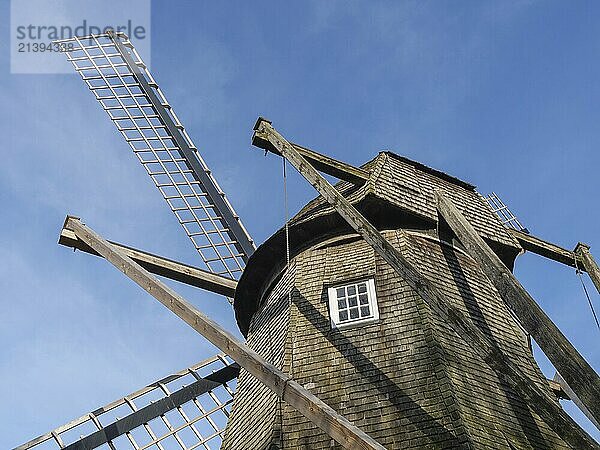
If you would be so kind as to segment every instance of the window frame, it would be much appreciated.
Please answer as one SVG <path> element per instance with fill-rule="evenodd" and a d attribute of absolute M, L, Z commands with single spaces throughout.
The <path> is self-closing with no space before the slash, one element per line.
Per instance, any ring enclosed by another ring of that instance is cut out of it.
<path fill-rule="evenodd" d="M 327 291 L 329 307 L 330 321 L 332 329 L 344 329 L 376 322 L 379 320 L 379 313 L 374 278 L 366 278 L 353 281 L 349 281 L 342 283 L 338 283 L 329 287 Z M 341 322 L 339 320 L 339 311 L 337 297 L 337 289 L 342 287 L 355 286 L 361 283 L 366 283 L 367 288 L 368 304 L 370 309 L 371 315 L 368 317 L 356 319 L 351 319 Z"/>

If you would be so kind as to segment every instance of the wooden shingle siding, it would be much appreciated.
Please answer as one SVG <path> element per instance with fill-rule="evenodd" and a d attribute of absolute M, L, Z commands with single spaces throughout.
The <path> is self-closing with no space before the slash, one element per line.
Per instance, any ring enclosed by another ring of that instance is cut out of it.
<path fill-rule="evenodd" d="M 318 198 L 306 205 L 290 222 L 291 268 L 278 279 L 278 272 L 284 267 L 285 241 L 281 229 L 256 250 L 238 284 L 234 306 L 241 331 L 247 334 L 247 343 L 388 449 L 442 448 L 447 449 L 559 449 L 570 448 L 497 375 L 467 342 L 434 314 L 414 290 L 359 236 L 349 232 L 329 204 Z M 344 181 L 335 186 L 364 213 L 382 219 L 379 230 L 455 306 L 461 310 L 534 383 L 553 396 L 530 350 L 528 339 L 478 264 L 462 250 L 462 244 L 442 242 L 453 237 L 438 221 L 434 191 L 442 189 L 483 237 L 500 251 L 510 268 L 520 247 L 472 185 L 385 151 L 362 167 L 370 172 L 370 180 L 359 187 Z M 328 436 L 292 408 L 284 404 L 242 370 L 223 449 L 232 450 L 293 449 L 313 450 L 339 448 Z M 380 320 L 337 329 L 331 327 L 327 288 L 370 278 L 374 279 Z"/>
<path fill-rule="evenodd" d="M 523 448 L 568 448 L 510 389 L 502 385 L 494 373 L 485 362 L 478 358 L 468 343 L 453 334 L 445 323 L 436 319 L 437 336 L 446 352 L 446 360 L 457 398 L 474 442 L 482 448 L 495 448 L 489 441 L 499 442 L 497 448 L 507 448 L 501 436 L 506 436 Z M 530 378 L 550 395 L 549 389 L 544 377 L 539 369 L 517 324 L 495 289 L 472 259 L 461 252 L 442 244 L 437 244 L 427 239 L 408 235 L 410 239 L 408 254 L 423 272 L 429 275 L 439 289 L 483 331 L 487 334 L 510 359 L 518 363 L 521 368 Z"/>
<path fill-rule="evenodd" d="M 232 413 L 228 423 L 222 448 L 234 450 L 243 449 L 255 449 L 259 450 L 269 448 L 274 435 L 279 427 L 278 420 L 279 400 L 273 392 L 251 375 L 242 369 L 240 374 L 232 408 Z M 295 271 L 293 265 L 266 299 L 259 311 L 252 319 L 247 344 L 279 369 L 284 368 L 285 348 L 285 342 L 288 334 L 289 318 L 289 293 L 293 282 Z"/>
<path fill-rule="evenodd" d="M 303 281 L 298 287 L 292 320 L 296 328 L 294 344 L 294 376 L 300 383 L 312 383 L 317 395 L 388 448 L 403 448 L 406 441 L 430 445 L 446 442 L 451 448 L 461 441 L 451 435 L 454 430 L 452 418 L 443 416 L 444 395 L 438 387 L 436 368 L 430 363 L 427 331 L 422 328 L 421 312 L 411 292 L 401 305 L 395 301 L 395 293 L 387 289 L 388 284 L 375 263 L 375 256 L 368 245 L 360 241 L 305 254 L 298 264 L 298 275 Z M 375 274 L 380 313 L 388 318 L 379 322 L 341 331 L 330 329 L 325 286 L 346 279 L 362 278 Z M 329 440 L 291 409 L 286 409 L 283 428 L 288 448 L 329 448 Z M 399 357 L 411 371 L 402 371 L 398 361 Z M 293 428 L 301 431 L 288 434 Z"/>
<path fill-rule="evenodd" d="M 252 320 L 248 342 L 266 356 L 270 353 L 269 334 L 277 346 L 272 354 L 276 363 L 319 397 L 389 449 L 424 448 L 510 448 L 509 442 L 517 448 L 569 448 L 512 391 L 501 384 L 495 374 L 460 337 L 433 316 L 426 305 L 366 243 L 355 239 L 309 249 L 294 258 L 293 271 L 278 282 Z M 427 236 L 410 233 L 404 242 L 395 231 L 387 231 L 385 236 L 419 267 L 453 303 L 466 313 L 480 329 L 493 338 L 501 350 L 520 365 L 534 383 L 547 390 L 545 380 L 534 360 L 520 329 L 493 287 L 473 260 L 461 251 Z M 267 392 L 262 392 L 258 382 L 242 374 L 228 428 L 225 449 L 279 448 L 282 436 L 285 449 L 321 449 L 338 448 L 326 435 L 290 407 L 283 405 L 283 424 L 280 423 L 278 400 Z M 381 321 L 342 330 L 332 329 L 329 320 L 327 289 L 332 284 L 371 277 L 375 280 Z M 292 285 L 292 304 L 288 325 L 287 296 L 281 295 Z"/>

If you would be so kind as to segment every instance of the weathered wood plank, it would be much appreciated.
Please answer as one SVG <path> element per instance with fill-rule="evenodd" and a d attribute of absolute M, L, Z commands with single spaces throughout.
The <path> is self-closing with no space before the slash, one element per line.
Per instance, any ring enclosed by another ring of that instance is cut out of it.
<path fill-rule="evenodd" d="M 341 180 L 345 180 L 354 184 L 361 185 L 369 180 L 369 172 L 365 170 L 327 156 L 305 147 L 292 143 L 292 144 L 297 151 L 318 170 Z M 264 140 L 258 137 L 252 142 L 256 146 L 281 156 L 279 150 L 272 145 L 268 140 Z"/>
<path fill-rule="evenodd" d="M 376 228 L 367 220 L 324 178 L 317 171 L 283 136 L 274 129 L 269 121 L 259 118 L 256 125 L 253 139 L 268 140 L 338 212 L 365 240 L 407 283 L 429 306 L 435 314 L 449 325 L 459 337 L 465 339 L 478 354 L 497 374 L 503 381 L 521 395 L 558 435 L 575 448 L 600 448 L 590 436 L 585 433 L 562 408 L 523 373 L 520 368 L 502 354 L 486 335 L 473 325 L 458 308 L 449 303 L 427 278 L 378 232 Z"/>
<path fill-rule="evenodd" d="M 470 254 L 479 264 L 484 272 L 492 282 L 507 305 L 515 314 L 524 328 L 532 337 L 595 418 L 600 418 L 600 379 L 593 369 L 578 352 L 499 258 L 478 234 L 462 214 L 444 194 L 437 192 L 438 211 Z"/>
<path fill-rule="evenodd" d="M 571 251 L 532 235 L 513 229 L 507 230 L 513 235 L 525 250 L 572 267 L 575 267 L 575 253 Z"/>
<path fill-rule="evenodd" d="M 237 281 L 229 278 L 225 277 L 185 264 L 117 243 L 108 241 L 113 245 L 121 250 L 125 254 L 150 272 L 179 282 L 197 287 L 232 298 L 234 297 Z M 60 234 L 58 243 L 65 246 L 83 251 L 96 256 L 101 256 L 83 241 L 79 239 L 73 231 L 63 227 Z"/>
<path fill-rule="evenodd" d="M 577 255 L 582 264 L 578 264 L 578 268 L 587 271 L 595 286 L 599 294 L 600 292 L 600 269 L 597 264 L 590 252 L 590 247 L 586 244 L 582 243 L 578 243 L 574 251 Z"/>
<path fill-rule="evenodd" d="M 345 448 L 356 449 L 386 450 L 380 444 L 319 399 L 285 373 L 278 369 L 245 344 L 237 340 L 234 336 L 194 307 L 181 296 L 127 256 L 122 250 L 107 241 L 76 218 L 68 218 L 66 228 L 71 230 L 83 241 L 145 290 L 151 295 L 222 351 L 226 353 L 242 367 L 259 380 L 280 397 L 319 427 Z"/>
<path fill-rule="evenodd" d="M 560 374 L 561 373 L 556 372 L 553 381 L 558 384 L 565 393 L 570 400 L 573 401 L 589 420 L 600 430 L 600 424 L 593 416 L 571 388 L 566 382 Z"/>

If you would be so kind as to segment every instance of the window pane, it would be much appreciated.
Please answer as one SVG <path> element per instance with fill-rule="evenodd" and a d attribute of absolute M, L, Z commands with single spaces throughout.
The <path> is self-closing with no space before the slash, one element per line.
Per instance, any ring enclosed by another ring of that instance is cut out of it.
<path fill-rule="evenodd" d="M 375 292 L 371 291 L 370 284 L 374 281 L 370 280 L 347 284 L 342 286 L 336 286 L 328 290 L 330 315 L 332 322 L 332 326 L 340 325 L 347 326 L 351 325 L 356 322 L 357 324 L 363 321 L 368 322 L 378 316 Z"/>

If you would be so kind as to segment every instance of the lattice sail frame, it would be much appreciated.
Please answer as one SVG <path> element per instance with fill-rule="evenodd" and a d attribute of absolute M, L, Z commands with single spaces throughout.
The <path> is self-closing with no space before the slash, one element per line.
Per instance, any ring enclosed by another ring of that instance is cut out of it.
<path fill-rule="evenodd" d="M 125 34 L 109 32 L 104 34 L 79 37 L 58 41 L 72 64 L 130 146 L 177 218 L 211 272 L 237 279 L 241 274 L 248 258 L 255 248 L 254 243 L 181 123 L 137 52 Z"/>
<path fill-rule="evenodd" d="M 517 230 L 522 232 L 529 233 L 526 227 L 524 227 L 518 219 L 512 212 L 508 207 L 500 198 L 495 192 L 492 192 L 485 198 L 491 207 L 494 213 L 498 216 L 502 223 L 505 227 Z"/>
<path fill-rule="evenodd" d="M 240 368 L 225 355 L 220 354 L 158 381 L 127 396 L 83 416 L 16 448 L 15 450 L 46 450 L 99 448 L 105 450 L 191 450 L 195 449 L 212 450 L 219 449 L 233 400 L 235 386 L 233 386 Z M 220 379 L 215 382 L 211 377 Z M 140 424 L 144 419 L 149 421 Z"/>

